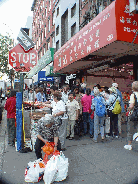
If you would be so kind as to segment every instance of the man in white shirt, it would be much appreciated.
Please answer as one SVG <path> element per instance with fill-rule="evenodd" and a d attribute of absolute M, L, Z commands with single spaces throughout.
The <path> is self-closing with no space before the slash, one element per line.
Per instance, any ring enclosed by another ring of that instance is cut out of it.
<path fill-rule="evenodd" d="M 66 104 L 68 100 L 68 96 L 69 92 L 68 93 L 68 88 L 65 84 L 63 87 L 62 98 L 63 102 Z"/>
<path fill-rule="evenodd" d="M 68 100 L 66 105 L 67 105 L 68 122 L 67 127 L 67 139 L 68 137 L 71 141 L 74 137 L 74 130 L 75 122 L 78 118 L 78 114 L 80 107 L 78 102 L 74 99 L 75 95 L 73 92 L 70 92 L 69 95 L 69 100 Z M 71 130 L 71 135 L 70 133 Z"/>

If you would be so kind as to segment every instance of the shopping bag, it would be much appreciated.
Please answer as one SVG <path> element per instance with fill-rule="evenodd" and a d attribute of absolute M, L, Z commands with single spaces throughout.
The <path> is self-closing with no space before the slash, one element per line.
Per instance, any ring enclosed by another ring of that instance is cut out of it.
<path fill-rule="evenodd" d="M 68 158 L 65 158 L 65 157 L 62 151 L 61 151 L 59 156 L 57 156 L 57 170 L 58 172 L 56 174 L 55 182 L 56 180 L 57 182 L 65 180 L 68 174 L 68 169 L 69 163 L 68 162 Z"/>
<path fill-rule="evenodd" d="M 45 184 L 50 184 L 54 182 L 56 177 L 57 169 L 57 160 L 53 158 L 57 156 L 52 156 L 54 157 L 50 157 L 52 158 L 47 162 L 44 173 L 43 179 Z"/>
<path fill-rule="evenodd" d="M 110 133 L 110 117 L 106 117 L 105 122 L 105 133 Z"/>
<path fill-rule="evenodd" d="M 25 182 L 39 182 L 42 178 L 44 173 L 45 167 L 45 165 L 42 159 L 37 159 L 39 160 L 35 160 L 34 162 L 29 162 L 27 168 L 25 170 Z"/>

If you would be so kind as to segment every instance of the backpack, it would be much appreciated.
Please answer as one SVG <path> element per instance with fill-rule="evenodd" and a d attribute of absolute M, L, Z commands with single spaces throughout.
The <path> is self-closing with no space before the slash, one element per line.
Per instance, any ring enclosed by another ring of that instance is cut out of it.
<path fill-rule="evenodd" d="M 115 104 L 114 109 L 112 111 L 113 114 L 120 114 L 122 109 L 121 108 L 119 101 L 117 100 Z"/>
<path fill-rule="evenodd" d="M 97 103 L 96 104 L 95 111 L 97 116 L 100 117 L 104 117 L 106 113 L 106 107 L 104 103 L 103 102 L 103 97 L 100 96 L 99 98 L 96 97 L 95 99 Z"/>

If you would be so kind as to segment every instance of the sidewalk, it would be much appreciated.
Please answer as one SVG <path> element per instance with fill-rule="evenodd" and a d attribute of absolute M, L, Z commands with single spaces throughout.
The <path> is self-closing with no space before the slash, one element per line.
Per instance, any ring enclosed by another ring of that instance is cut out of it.
<path fill-rule="evenodd" d="M 69 175 L 66 180 L 59 183 L 64 184 L 64 183 L 71 184 L 101 184 L 122 184 L 131 183 L 129 184 L 135 183 L 138 175 L 138 143 L 136 142 L 133 143 L 133 151 L 126 150 L 122 147 L 126 144 L 126 138 L 111 140 L 109 139 L 105 142 L 94 143 L 89 137 L 90 136 L 86 136 L 81 138 L 77 137 L 73 140 L 67 140 L 66 143 L 67 149 L 68 150 L 64 151 L 65 156 L 69 158 Z M 24 172 L 28 162 L 33 161 L 37 158 L 36 157 L 34 152 L 24 153 L 15 152 L 15 148 L 6 145 L 3 157 L 2 177 L 3 183 L 8 184 L 25 184 L 24 179 Z M 38 182 L 42 184 L 45 181 Z M 7 122 L 5 121 L 2 123 L 4 124 Z M 6 140 L 8 139 L 6 134 Z M 54 182 L 56 184 L 59 182 Z M 5 142 L 7 145 L 7 141 Z"/>

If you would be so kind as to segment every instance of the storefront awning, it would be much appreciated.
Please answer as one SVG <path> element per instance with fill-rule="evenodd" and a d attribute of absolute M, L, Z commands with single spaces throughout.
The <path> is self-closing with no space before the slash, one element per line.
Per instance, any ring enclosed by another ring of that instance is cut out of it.
<path fill-rule="evenodd" d="M 54 48 L 49 48 L 51 49 L 46 51 L 48 52 L 44 53 L 46 54 L 42 56 L 40 60 L 39 60 L 37 65 L 31 69 L 31 71 L 27 74 L 27 78 L 31 78 L 37 73 L 47 66 L 47 65 L 53 61 L 54 55 Z"/>
<path fill-rule="evenodd" d="M 102 64 L 120 57 L 127 55 L 134 55 L 138 54 L 138 36 L 135 37 L 137 31 L 138 25 L 138 14 L 129 14 L 129 0 L 117 0 L 114 1 L 83 28 L 77 33 L 56 52 L 54 56 L 54 72 L 65 73 L 72 73 L 81 70 L 93 67 L 98 61 L 102 66 Z"/>

